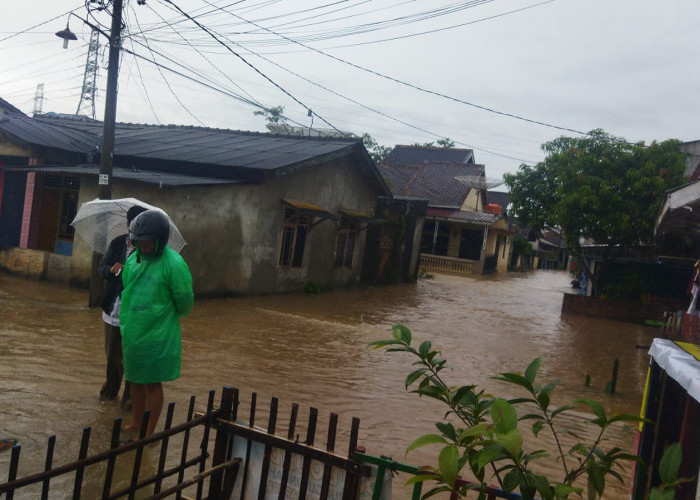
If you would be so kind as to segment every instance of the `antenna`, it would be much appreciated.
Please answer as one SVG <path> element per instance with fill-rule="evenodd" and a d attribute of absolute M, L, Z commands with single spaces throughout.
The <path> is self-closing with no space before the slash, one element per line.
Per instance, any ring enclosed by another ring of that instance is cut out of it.
<path fill-rule="evenodd" d="M 82 114 L 90 117 L 94 120 L 96 118 L 95 109 L 96 85 L 96 81 L 98 69 L 99 35 L 98 31 L 93 28 L 90 38 L 85 66 L 83 82 L 80 99 L 75 116 Z"/>
<path fill-rule="evenodd" d="M 38 83 L 35 94 L 34 101 L 33 116 L 41 115 L 43 106 L 44 94 L 44 83 Z"/>
<path fill-rule="evenodd" d="M 477 193 L 476 210 L 478 211 L 479 200 L 482 191 L 488 190 L 503 184 L 503 180 L 494 178 L 490 178 L 483 176 L 458 176 L 454 179 L 465 185 L 478 190 Z"/>

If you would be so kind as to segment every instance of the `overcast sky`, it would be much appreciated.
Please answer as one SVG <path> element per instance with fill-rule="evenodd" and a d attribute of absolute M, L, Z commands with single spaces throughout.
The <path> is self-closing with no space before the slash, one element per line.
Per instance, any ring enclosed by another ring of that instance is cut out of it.
<path fill-rule="evenodd" d="M 170 0 L 150 0 L 142 7 L 134 0 L 125 0 L 126 33 L 123 47 L 143 57 L 124 53 L 121 61 L 117 121 L 189 125 L 265 132 L 265 119 L 252 113 L 259 107 L 285 106 L 284 113 L 292 123 L 372 135 L 383 146 L 431 142 L 445 136 L 455 141 L 457 147 L 474 148 L 476 161 L 486 165 L 487 176 L 498 178 L 525 163 L 542 160 L 540 145 L 559 136 L 600 128 L 631 141 L 677 139 L 687 141 L 699 139 L 700 95 L 700 2 L 696 0 L 466 0 Z M 29 114 L 34 109 L 37 84 L 44 83 L 43 112 L 75 113 L 80 99 L 90 28 L 73 15 L 69 27 L 79 38 L 64 51 L 53 33 L 65 27 L 69 11 L 107 28 L 111 19 L 107 11 L 88 13 L 83 0 L 35 0 L 31 2 L 4 2 L 0 24 L 0 96 Z M 103 118 L 107 56 L 104 47 L 99 52 L 97 119 Z M 181 14 L 175 6 L 195 18 L 209 33 Z"/>

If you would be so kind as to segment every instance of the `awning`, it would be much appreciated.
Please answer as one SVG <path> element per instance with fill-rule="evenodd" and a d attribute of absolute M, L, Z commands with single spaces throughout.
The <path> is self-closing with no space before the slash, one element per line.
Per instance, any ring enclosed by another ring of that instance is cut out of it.
<path fill-rule="evenodd" d="M 384 222 L 382 219 L 373 217 L 369 214 L 359 211 L 342 208 L 340 208 L 339 212 L 346 217 L 354 219 L 361 223 L 372 224 L 380 224 Z"/>
<path fill-rule="evenodd" d="M 649 355 L 654 359 L 659 366 L 667 372 L 669 376 L 688 392 L 689 396 L 700 402 L 700 362 L 698 359 L 700 352 L 697 346 L 690 344 L 663 339 L 655 338 L 649 351 Z"/>
<path fill-rule="evenodd" d="M 338 220 L 339 217 L 325 210 L 321 207 L 312 203 L 304 201 L 282 198 L 283 202 L 300 211 L 312 217 L 318 217 L 323 219 Z"/>

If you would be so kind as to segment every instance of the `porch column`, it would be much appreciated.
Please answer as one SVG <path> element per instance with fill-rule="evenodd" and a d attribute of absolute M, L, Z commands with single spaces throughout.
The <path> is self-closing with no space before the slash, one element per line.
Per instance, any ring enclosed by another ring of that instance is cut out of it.
<path fill-rule="evenodd" d="M 34 199 L 36 176 L 36 172 L 28 172 L 26 181 L 23 212 L 19 246 L 24 249 L 28 248 L 32 216 L 32 210 Z"/>

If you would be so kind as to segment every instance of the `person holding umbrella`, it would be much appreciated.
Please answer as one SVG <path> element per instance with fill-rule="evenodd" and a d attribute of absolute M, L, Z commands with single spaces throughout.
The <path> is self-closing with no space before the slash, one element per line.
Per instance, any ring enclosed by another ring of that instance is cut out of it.
<path fill-rule="evenodd" d="M 119 392 L 124 371 L 122 348 L 122 342 L 119 318 L 122 287 L 122 280 L 120 275 L 127 258 L 134 249 L 128 237 L 128 231 L 131 223 L 135 217 L 147 209 L 134 204 L 126 213 L 126 227 L 127 233 L 116 237 L 111 241 L 107 250 L 98 264 L 98 274 L 106 280 L 104 291 L 100 305 L 103 310 L 102 317 L 104 324 L 106 365 L 106 380 L 100 391 L 100 401 L 110 401 L 116 399 Z M 130 384 L 126 380 L 120 406 L 123 410 L 130 411 L 131 405 Z"/>
<path fill-rule="evenodd" d="M 162 382 L 176 380 L 180 375 L 181 347 L 181 332 L 179 318 L 186 316 L 192 310 L 194 299 L 191 274 L 185 260 L 168 245 L 170 230 L 169 219 L 165 213 L 159 210 L 147 210 L 136 217 L 130 227 L 129 236 L 136 250 L 127 260 L 122 273 L 123 287 L 120 316 L 125 372 L 126 379 L 131 382 L 132 400 L 132 422 L 123 429 L 131 432 L 139 430 L 146 410 L 151 414 L 145 434 L 146 438 L 154 433 L 163 405 L 164 399 Z"/>

